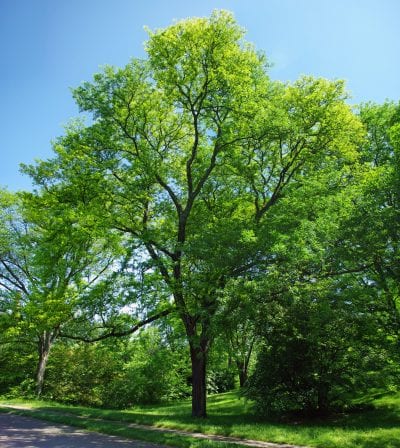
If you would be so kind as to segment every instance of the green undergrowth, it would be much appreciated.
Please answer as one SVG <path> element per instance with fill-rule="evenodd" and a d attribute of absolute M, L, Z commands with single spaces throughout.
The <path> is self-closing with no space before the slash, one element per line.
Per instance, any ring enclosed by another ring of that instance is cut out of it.
<path fill-rule="evenodd" d="M 400 448 L 400 393 L 370 395 L 356 406 L 354 411 L 343 415 L 317 420 L 296 419 L 286 422 L 269 421 L 258 418 L 253 414 L 251 404 L 234 392 L 210 396 L 208 404 L 208 419 L 195 419 L 190 416 L 190 400 L 167 405 L 149 406 L 139 406 L 123 411 L 70 406 L 50 402 L 11 400 L 0 400 L 0 404 L 24 405 L 34 411 L 35 416 L 75 425 L 89 429 L 180 447 L 224 445 L 220 442 L 209 442 L 175 434 L 154 432 L 133 428 L 127 428 L 125 423 L 129 422 L 210 434 L 215 434 L 273 442 L 289 443 L 313 447 L 330 448 Z M 93 417 L 104 421 L 92 421 Z"/>

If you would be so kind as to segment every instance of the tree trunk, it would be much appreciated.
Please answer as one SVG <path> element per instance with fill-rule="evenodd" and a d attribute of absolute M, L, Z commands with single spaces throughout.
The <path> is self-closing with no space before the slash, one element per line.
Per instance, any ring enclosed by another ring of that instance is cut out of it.
<path fill-rule="evenodd" d="M 239 375 L 239 380 L 240 388 L 242 388 L 245 386 L 247 379 L 248 375 L 247 374 L 247 367 L 245 363 L 239 363 L 237 367 L 238 367 Z"/>
<path fill-rule="evenodd" d="M 206 387 L 206 371 L 207 357 L 210 340 L 207 331 L 208 326 L 206 322 L 202 322 L 200 334 L 198 334 L 198 329 L 197 325 L 198 321 L 194 316 L 185 313 L 181 316 L 185 325 L 186 333 L 188 338 L 190 350 L 192 377 L 192 416 L 195 417 L 204 418 L 207 416 L 206 407 L 207 392 Z"/>
<path fill-rule="evenodd" d="M 44 384 L 45 374 L 47 363 L 52 345 L 56 335 L 55 331 L 53 334 L 51 331 L 45 331 L 39 336 L 38 347 L 38 352 L 39 356 L 37 369 L 36 374 L 36 394 L 38 398 L 42 395 Z"/>
<path fill-rule="evenodd" d="M 197 347 L 190 343 L 190 349 L 192 373 L 192 416 L 204 418 L 207 416 L 206 409 L 206 363 L 207 351 L 197 346 Z"/>
<path fill-rule="evenodd" d="M 317 396 L 318 404 L 317 402 L 318 410 L 318 414 L 322 416 L 324 416 L 328 414 L 329 406 L 328 398 L 328 394 L 329 388 L 327 384 L 323 383 L 322 383 L 318 385 L 317 392 Z"/>
<path fill-rule="evenodd" d="M 247 381 L 248 377 L 248 369 L 254 345 L 255 340 L 255 336 L 252 339 L 246 355 L 245 354 L 244 359 L 238 360 L 236 362 L 237 367 L 239 375 L 239 383 L 241 388 L 244 387 Z"/>

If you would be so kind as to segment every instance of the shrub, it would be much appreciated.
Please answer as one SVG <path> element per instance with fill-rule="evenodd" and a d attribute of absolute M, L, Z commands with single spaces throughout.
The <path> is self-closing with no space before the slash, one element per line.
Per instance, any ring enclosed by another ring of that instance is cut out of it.
<path fill-rule="evenodd" d="M 349 406 L 354 398 L 382 379 L 376 373 L 389 365 L 386 350 L 379 343 L 377 329 L 367 315 L 355 312 L 350 304 L 339 307 L 331 304 L 303 300 L 294 303 L 265 321 L 261 328 L 264 343 L 259 352 L 255 370 L 250 379 L 246 395 L 255 400 L 258 413 L 265 415 L 278 413 L 299 412 L 310 414 L 324 414 L 328 412 L 341 410 Z"/>

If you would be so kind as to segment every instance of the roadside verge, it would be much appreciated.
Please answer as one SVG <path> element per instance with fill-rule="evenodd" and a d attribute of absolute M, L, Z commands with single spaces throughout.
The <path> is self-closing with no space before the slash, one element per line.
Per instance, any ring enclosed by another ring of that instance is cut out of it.
<path fill-rule="evenodd" d="M 224 445 L 232 447 L 239 445 L 243 447 L 264 448 L 307 448 L 303 446 L 284 444 L 237 438 L 233 437 L 191 432 L 173 429 L 159 428 L 154 426 L 123 422 L 112 421 L 98 418 L 80 416 L 72 414 L 56 411 L 31 409 L 23 406 L 5 405 L 0 405 L 0 412 L 6 412 L 33 417 L 43 420 L 71 425 L 91 431 L 95 431 L 113 435 L 123 436 L 128 438 L 148 441 L 154 443 L 179 447 L 180 448 L 196 448 L 211 447 L 220 448 Z"/>

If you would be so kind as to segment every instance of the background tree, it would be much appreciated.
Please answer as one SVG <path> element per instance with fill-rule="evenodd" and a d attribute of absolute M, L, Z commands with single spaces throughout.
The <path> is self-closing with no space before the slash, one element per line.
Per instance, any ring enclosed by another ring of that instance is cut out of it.
<path fill-rule="evenodd" d="M 223 346 L 228 358 L 228 365 L 233 364 L 239 380 L 239 385 L 241 388 L 245 386 L 247 382 L 250 365 L 256 351 L 257 341 L 257 335 L 255 329 L 257 317 L 257 309 L 254 305 L 255 288 L 257 288 L 258 284 L 247 279 L 238 278 L 230 281 L 226 286 L 223 294 L 220 300 L 220 305 L 214 323 L 214 333 L 216 341 Z"/>
<path fill-rule="evenodd" d="M 361 108 L 361 117 L 366 125 L 367 135 L 360 147 L 360 160 L 351 172 L 331 172 L 322 182 L 319 173 L 308 176 L 300 193 L 307 191 L 312 201 L 303 202 L 297 192 L 293 192 L 287 202 L 288 209 L 281 203 L 283 214 L 278 218 L 282 224 L 290 222 L 294 228 L 276 240 L 275 254 L 280 263 L 279 272 L 270 271 L 261 282 L 265 290 L 255 297 L 260 312 L 257 317 L 256 331 L 263 343 L 248 393 L 256 399 L 260 412 L 302 411 L 323 413 L 350 405 L 352 399 L 372 386 L 388 387 L 398 374 L 396 367 L 398 356 L 396 316 L 398 312 L 396 271 L 398 263 L 398 218 L 398 192 L 396 188 L 397 166 L 394 162 L 396 150 L 389 136 L 395 134 L 396 107 L 393 103 L 381 106 L 367 105 Z"/>
<path fill-rule="evenodd" d="M 81 310 L 79 306 L 82 296 L 97 287 L 100 278 L 110 269 L 113 258 L 109 240 L 101 240 L 87 233 L 82 233 L 65 214 L 46 213 L 44 197 L 26 194 L 23 198 L 2 191 L 2 204 L 0 254 L 0 279 L 4 332 L 3 337 L 20 339 L 37 345 L 38 359 L 36 373 L 36 395 L 42 395 L 45 371 L 50 351 L 55 341 L 59 336 L 63 326 L 80 315 Z"/>
<path fill-rule="evenodd" d="M 349 247 L 355 255 L 364 260 L 369 267 L 367 275 L 369 281 L 375 288 L 376 293 L 380 298 L 379 308 L 387 318 L 386 327 L 399 342 L 400 330 L 400 268 L 400 168 L 400 106 L 392 102 L 387 102 L 381 105 L 371 104 L 362 105 L 360 109 L 360 116 L 368 131 L 367 140 L 362 149 L 363 159 L 366 173 L 364 182 L 360 186 L 360 191 L 353 214 L 347 224 L 352 228 L 354 238 L 348 241 L 357 241 Z"/>

